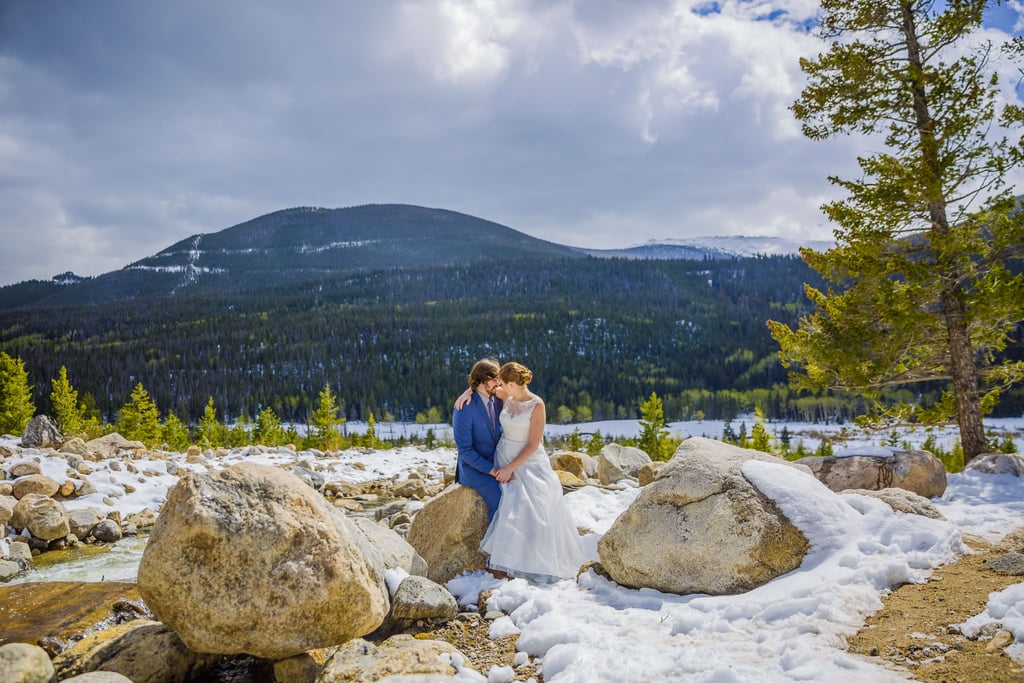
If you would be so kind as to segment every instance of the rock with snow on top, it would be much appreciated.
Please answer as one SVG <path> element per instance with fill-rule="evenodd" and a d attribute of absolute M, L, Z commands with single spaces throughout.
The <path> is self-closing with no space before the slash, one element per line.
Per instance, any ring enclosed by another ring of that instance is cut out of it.
<path fill-rule="evenodd" d="M 927 517 L 934 519 L 945 520 L 945 518 L 930 500 L 911 491 L 900 488 L 887 488 L 876 491 L 864 489 L 851 489 L 840 492 L 842 494 L 856 494 L 878 499 L 884 502 L 895 511 Z"/>
<path fill-rule="evenodd" d="M 892 487 L 904 488 L 927 498 L 940 497 L 945 491 L 947 483 L 945 466 L 936 456 L 926 451 L 909 451 L 890 448 L 864 448 L 859 450 L 851 449 L 829 456 L 812 456 L 801 458 L 795 462 L 809 467 L 816 478 L 835 492 L 851 489 L 879 490 Z"/>
<path fill-rule="evenodd" d="M 714 595 L 733 594 L 750 590 L 800 566 L 810 544 L 774 501 L 763 494 L 742 475 L 741 466 L 751 458 L 785 467 L 802 468 L 767 454 L 700 437 L 685 439 L 656 480 L 644 488 L 598 543 L 598 553 L 603 567 L 615 582 L 633 588 L 649 588 L 677 594 L 705 593 Z"/>

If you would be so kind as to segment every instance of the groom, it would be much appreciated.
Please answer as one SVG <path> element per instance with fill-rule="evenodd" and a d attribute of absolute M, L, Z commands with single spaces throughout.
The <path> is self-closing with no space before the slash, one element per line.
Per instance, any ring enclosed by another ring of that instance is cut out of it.
<path fill-rule="evenodd" d="M 453 412 L 453 433 L 458 452 L 456 468 L 456 483 L 474 488 L 487 505 L 490 522 L 496 512 L 501 495 L 501 487 L 493 475 L 497 470 L 493 462 L 496 446 L 503 432 L 498 418 L 503 402 L 494 395 L 499 382 L 498 376 L 500 367 L 494 359 L 484 359 L 476 362 L 472 368 L 469 377 L 470 390 L 472 394 L 469 406 Z"/>

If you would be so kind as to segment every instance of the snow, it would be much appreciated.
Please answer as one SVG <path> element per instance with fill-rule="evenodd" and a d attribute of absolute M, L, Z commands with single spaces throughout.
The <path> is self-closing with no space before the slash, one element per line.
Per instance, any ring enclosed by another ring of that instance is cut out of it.
<path fill-rule="evenodd" d="M 536 586 L 521 579 L 499 580 L 482 571 L 459 575 L 446 585 L 464 607 L 474 606 L 482 590 L 493 589 L 486 607 L 506 614 L 491 623 L 491 638 L 519 633 L 517 665 L 529 660 L 542 670 L 545 683 L 672 681 L 743 682 L 754 681 L 905 681 L 905 676 L 845 651 L 845 639 L 857 631 L 891 588 L 907 582 L 922 583 L 934 569 L 968 551 L 960 534 L 974 534 L 995 541 L 1024 524 L 1024 479 L 971 472 L 949 476 L 946 494 L 931 500 L 947 520 L 938 520 L 896 512 L 877 499 L 852 494 L 836 495 L 809 475 L 771 462 L 751 461 L 743 465 L 743 475 L 776 502 L 812 545 L 801 567 L 747 593 L 732 596 L 676 595 L 621 587 L 589 570 L 576 580 Z M 355 450 L 330 455 L 263 448 L 240 449 L 206 464 L 187 464 L 182 454 L 158 454 L 144 460 L 91 462 L 90 479 L 99 492 L 67 503 L 68 507 L 114 508 L 125 514 L 147 508 L 157 510 L 180 467 L 203 472 L 243 461 L 275 465 L 311 466 L 327 480 L 364 481 L 381 478 L 405 479 L 414 471 L 430 481 L 439 481 L 444 468 L 455 465 L 454 449 L 406 447 L 370 452 Z M 583 488 L 565 495 L 578 525 L 591 531 L 583 539 L 588 556 L 597 560 L 597 542 L 641 491 L 636 485 L 615 489 Z M 132 579 L 141 549 L 137 538 L 114 543 L 115 552 L 69 565 L 31 571 L 13 581 Z M 991 595 L 985 612 L 965 621 L 964 628 L 974 633 L 997 621 L 1017 639 L 1006 652 L 1024 663 L 1024 583 Z M 67 467 L 64 459 L 29 451 L 4 463 L 4 468 L 25 459 L 38 460 L 44 473 L 62 482 Z M 507 666 L 476 673 L 457 657 L 458 679 L 495 683 L 512 680 Z M 718 437 L 723 423 L 675 423 L 671 429 Z M 854 447 L 879 447 L 879 436 L 864 437 Z M 396 572 L 385 578 L 393 591 L 403 576 Z M 1024 419 L 1001 427 L 1018 435 Z M 16 441 L 0 439 L 0 445 L 15 446 Z"/>

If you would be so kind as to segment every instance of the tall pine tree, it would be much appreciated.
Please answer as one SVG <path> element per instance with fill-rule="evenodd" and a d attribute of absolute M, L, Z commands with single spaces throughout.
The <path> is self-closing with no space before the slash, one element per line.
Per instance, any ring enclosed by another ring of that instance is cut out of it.
<path fill-rule="evenodd" d="M 0 352 L 0 434 L 9 433 L 15 435 L 21 435 L 34 415 L 36 409 L 32 401 L 32 387 L 29 383 L 28 374 L 21 359 L 13 357 L 4 352 Z"/>
<path fill-rule="evenodd" d="M 1024 363 L 1007 361 L 1002 354 L 1016 325 L 1024 318 L 1024 277 L 1012 274 L 1012 262 L 1022 256 L 1024 217 L 1003 178 L 1023 161 L 1021 142 L 1011 143 L 999 128 L 998 80 L 991 66 L 989 44 L 975 40 L 987 3 L 981 0 L 936 3 L 918 0 L 822 0 L 821 35 L 832 42 L 827 53 L 800 62 L 809 82 L 792 109 L 809 138 L 819 140 L 850 133 L 868 136 L 885 150 L 858 160 L 862 173 L 860 180 L 828 179 L 846 192 L 846 198 L 822 207 L 834 226 L 835 247 L 822 254 L 803 250 L 804 260 L 830 283 L 824 291 L 807 286 L 805 290 L 817 310 L 800 320 L 797 330 L 773 320 L 768 324 L 796 388 L 852 389 L 876 400 L 877 416 L 895 421 L 934 422 L 957 419 L 966 460 L 988 450 L 982 420 L 1005 388 L 1024 378 Z M 881 388 L 939 381 L 949 387 L 933 406 L 906 404 L 885 408 L 879 401 Z M 1017 126 L 1022 118 L 1019 108 L 1003 109 L 1002 124 Z"/>

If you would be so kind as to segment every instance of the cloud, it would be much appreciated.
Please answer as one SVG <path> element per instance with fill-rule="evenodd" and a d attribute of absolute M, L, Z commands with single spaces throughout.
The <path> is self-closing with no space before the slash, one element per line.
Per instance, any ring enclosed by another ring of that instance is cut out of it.
<path fill-rule="evenodd" d="M 823 49 L 809 28 L 819 6 L 804 0 L 633 0 L 407 0 L 363 3 L 316 0 L 294 6 L 268 0 L 248 0 L 243 11 L 226 0 L 181 0 L 165 3 L 108 0 L 99 4 L 23 2 L 0 5 L 0 219 L 0 285 L 69 270 L 92 276 L 136 261 L 194 233 L 217 231 L 276 209 L 307 205 L 333 207 L 385 202 L 412 203 L 470 213 L 555 242 L 619 248 L 651 239 L 716 233 L 783 234 L 819 239 L 831 234 L 817 207 L 834 193 L 825 176 L 851 172 L 864 143 L 850 138 L 815 144 L 802 137 L 788 108 L 803 85 L 798 59 Z"/>

